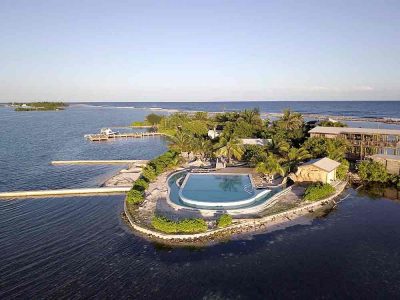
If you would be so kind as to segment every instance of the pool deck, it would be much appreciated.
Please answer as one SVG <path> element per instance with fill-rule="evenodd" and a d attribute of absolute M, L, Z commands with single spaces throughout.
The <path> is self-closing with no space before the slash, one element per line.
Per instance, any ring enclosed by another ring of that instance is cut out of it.
<path fill-rule="evenodd" d="M 245 167 L 229 167 L 221 169 L 212 172 L 210 173 L 215 173 L 236 174 L 250 174 L 254 183 L 252 184 L 259 188 L 265 188 L 277 186 L 281 184 L 284 178 L 282 177 L 275 179 L 270 183 L 265 181 L 260 174 L 255 171 L 255 168 Z"/>
<path fill-rule="evenodd" d="M 167 178 L 174 172 L 168 172 L 163 174 L 153 183 L 149 187 L 146 193 L 146 199 L 142 205 L 137 209 L 132 210 L 125 204 L 124 210 L 127 220 L 135 231 L 147 238 L 160 242 L 170 244 L 204 244 L 221 239 L 224 240 L 226 236 L 245 234 L 251 232 L 264 231 L 272 228 L 277 225 L 297 220 L 302 216 L 312 213 L 321 209 L 327 209 L 336 203 L 335 198 L 339 196 L 345 188 L 347 183 L 338 181 L 334 184 L 336 191 L 331 197 L 314 202 L 305 201 L 301 198 L 304 192 L 304 187 L 296 185 L 287 188 L 274 196 L 274 204 L 266 209 L 260 215 L 244 216 L 241 219 L 235 218 L 231 226 L 224 228 L 215 228 L 215 217 L 224 212 L 220 211 L 214 212 L 211 215 L 202 210 L 196 210 L 183 208 L 177 209 L 169 205 L 167 199 L 168 195 Z M 168 234 L 159 232 L 153 229 L 151 225 L 151 219 L 155 213 L 175 220 L 200 217 L 206 219 L 210 229 L 203 233 L 193 234 Z"/>

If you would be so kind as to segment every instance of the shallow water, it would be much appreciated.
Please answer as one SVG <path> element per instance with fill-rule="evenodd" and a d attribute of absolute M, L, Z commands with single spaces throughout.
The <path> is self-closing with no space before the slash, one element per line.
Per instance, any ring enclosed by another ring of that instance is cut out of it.
<path fill-rule="evenodd" d="M 123 196 L 103 196 L 32 199 L 0 201 L 0 299 L 69 298 L 194 299 L 217 299 L 314 298 L 399 298 L 400 291 L 400 202 L 379 197 L 373 198 L 350 189 L 345 192 L 351 195 L 328 215 L 314 219 L 305 218 L 301 224 L 275 231 L 246 236 L 205 248 L 167 248 L 147 241 L 133 234 L 120 217 L 123 207 Z M 14 135 L 3 134 L 0 143 L 0 190 L 96 185 L 105 172 L 114 172 L 108 167 L 55 167 L 47 164 L 53 159 L 150 158 L 165 150 L 164 140 L 135 140 L 98 144 L 92 144 L 83 140 L 83 134 L 97 131 L 101 127 L 125 124 L 144 116 L 147 112 L 134 110 L 75 108 L 64 112 L 16 114 L 6 109 L 0 109 L 1 126 Z"/>

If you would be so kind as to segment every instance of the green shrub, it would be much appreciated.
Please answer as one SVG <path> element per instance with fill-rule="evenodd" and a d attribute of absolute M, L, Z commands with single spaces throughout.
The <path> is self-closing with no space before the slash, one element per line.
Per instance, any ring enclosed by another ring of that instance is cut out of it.
<path fill-rule="evenodd" d="M 382 163 L 373 161 L 367 161 L 367 160 L 361 162 L 358 167 L 358 173 L 361 179 L 362 180 L 366 182 L 378 182 L 385 183 L 389 181 L 390 180 L 390 176 L 387 171 L 385 167 Z"/>
<path fill-rule="evenodd" d="M 132 189 L 127 193 L 127 197 L 126 199 L 129 204 L 138 204 L 142 202 L 143 202 L 144 198 L 144 193 L 141 191 L 133 189 Z"/>
<path fill-rule="evenodd" d="M 174 221 L 162 216 L 154 216 L 151 222 L 153 227 L 157 230 L 166 233 L 194 233 L 205 232 L 207 229 L 207 225 L 204 219 L 199 218 L 195 219 L 186 219 L 179 221 Z"/>
<path fill-rule="evenodd" d="M 148 125 L 146 122 L 140 121 L 135 121 L 131 123 L 131 126 L 143 126 Z"/>
<path fill-rule="evenodd" d="M 320 200 L 334 194 L 335 190 L 335 188 L 329 184 L 316 183 L 309 186 L 306 188 L 304 196 L 304 200 L 311 201 L 315 201 Z"/>
<path fill-rule="evenodd" d="M 149 185 L 149 184 L 145 179 L 141 178 L 137 180 L 136 180 L 132 188 L 132 189 L 140 191 L 143 191 L 147 189 Z"/>
<path fill-rule="evenodd" d="M 228 226 L 231 225 L 232 221 L 232 216 L 231 216 L 227 214 L 224 214 L 220 216 L 217 221 L 217 225 L 219 228 L 223 228 Z"/>
<path fill-rule="evenodd" d="M 347 160 L 343 159 L 341 162 L 340 166 L 337 169 L 337 178 L 341 180 L 347 179 L 346 178 L 349 168 L 349 162 Z"/>
<path fill-rule="evenodd" d="M 158 175 L 162 173 L 168 169 L 174 166 L 179 162 L 177 153 L 173 151 L 168 151 L 154 159 L 149 162 L 149 166 L 150 166 L 154 169 L 156 174 Z"/>
<path fill-rule="evenodd" d="M 151 166 L 147 166 L 143 169 L 142 176 L 146 181 L 150 182 L 154 181 L 157 177 L 157 175 L 154 169 Z"/>

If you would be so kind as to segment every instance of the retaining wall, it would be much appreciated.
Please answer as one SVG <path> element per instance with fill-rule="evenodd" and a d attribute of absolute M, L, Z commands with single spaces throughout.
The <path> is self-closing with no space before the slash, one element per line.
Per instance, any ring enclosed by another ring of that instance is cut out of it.
<path fill-rule="evenodd" d="M 272 223 L 276 224 L 282 222 L 307 214 L 324 206 L 333 202 L 335 198 L 341 194 L 345 188 L 347 183 L 343 182 L 337 185 L 337 190 L 335 194 L 325 199 L 283 212 L 257 219 L 253 219 L 229 226 L 229 227 L 211 230 L 203 233 L 189 234 L 167 234 L 143 227 L 135 223 L 128 211 L 125 200 L 124 207 L 125 215 L 133 229 L 151 239 L 173 243 L 202 241 L 203 240 L 212 240 L 217 237 L 254 231 L 265 228 Z M 281 192 L 287 192 L 285 189 L 284 191 Z"/>

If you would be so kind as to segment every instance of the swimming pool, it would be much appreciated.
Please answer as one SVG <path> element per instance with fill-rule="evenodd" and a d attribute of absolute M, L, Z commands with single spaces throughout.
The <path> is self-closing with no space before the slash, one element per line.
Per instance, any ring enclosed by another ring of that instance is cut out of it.
<path fill-rule="evenodd" d="M 179 197 L 182 202 L 189 206 L 203 208 L 234 208 L 246 206 L 251 204 L 261 197 L 270 192 L 269 190 L 258 191 L 254 189 L 251 178 L 249 174 L 198 174 L 188 173 L 185 178 L 179 190 Z"/>

